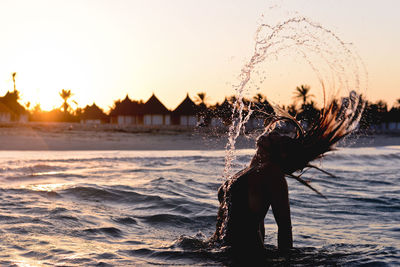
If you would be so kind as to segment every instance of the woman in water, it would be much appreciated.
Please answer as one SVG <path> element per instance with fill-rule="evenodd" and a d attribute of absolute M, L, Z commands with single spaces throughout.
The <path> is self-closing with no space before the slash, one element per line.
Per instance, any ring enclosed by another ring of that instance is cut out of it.
<path fill-rule="evenodd" d="M 355 105 L 357 110 L 363 106 L 361 96 L 350 96 L 347 101 L 342 101 L 342 105 L 338 106 L 336 101 L 332 101 L 328 107 L 322 111 L 316 122 L 306 131 L 300 126 L 296 119 L 280 110 L 280 116 L 275 116 L 270 126 L 281 120 L 290 121 L 297 129 L 296 137 L 283 136 L 273 131 L 259 137 L 257 141 L 257 150 L 249 166 L 226 181 L 218 190 L 218 197 L 220 204 L 217 219 L 216 231 L 211 238 L 212 242 L 232 249 L 233 255 L 242 258 L 245 254 L 247 259 L 254 259 L 264 254 L 264 219 L 271 205 L 278 228 L 278 252 L 285 254 L 289 252 L 293 245 L 288 188 L 285 175 L 295 179 L 319 193 L 299 177 L 292 174 L 296 171 L 300 171 L 307 167 L 318 168 L 308 163 L 313 160 L 320 157 L 326 152 L 332 150 L 334 144 L 351 132 L 359 118 L 359 114 L 352 114 L 352 116 L 346 116 L 346 111 L 350 104 Z"/>

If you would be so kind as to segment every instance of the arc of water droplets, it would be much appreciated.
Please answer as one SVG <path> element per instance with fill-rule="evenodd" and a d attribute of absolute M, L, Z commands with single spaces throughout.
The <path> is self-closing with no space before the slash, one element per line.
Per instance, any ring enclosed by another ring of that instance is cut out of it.
<path fill-rule="evenodd" d="M 243 103 L 243 98 L 255 67 L 259 64 L 266 61 L 270 57 L 278 58 L 284 51 L 293 52 L 305 60 L 315 74 L 321 85 L 324 97 L 324 106 L 326 103 L 325 87 L 330 93 L 330 97 L 338 97 L 340 89 L 353 90 L 358 91 L 367 89 L 368 85 L 368 75 L 364 63 L 352 47 L 352 44 L 347 44 L 340 39 L 335 33 L 308 19 L 303 17 L 293 17 L 275 26 L 271 26 L 267 24 L 261 24 L 258 28 L 256 32 L 254 53 L 247 64 L 243 67 L 239 76 L 239 84 L 234 87 L 236 94 L 236 99 L 233 104 L 232 123 L 229 128 L 228 141 L 226 145 L 225 166 L 223 176 L 228 179 L 231 175 L 232 163 L 236 160 L 235 151 L 236 140 L 240 134 L 252 114 L 251 103 L 247 106 Z M 247 116 L 243 117 L 243 112 L 246 108 L 248 111 Z"/>

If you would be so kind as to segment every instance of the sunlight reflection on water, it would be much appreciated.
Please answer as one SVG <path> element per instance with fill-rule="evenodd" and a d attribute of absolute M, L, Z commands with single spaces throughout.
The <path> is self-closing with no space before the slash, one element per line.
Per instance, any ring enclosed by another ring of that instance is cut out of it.
<path fill-rule="evenodd" d="M 69 265 L 75 266 L 103 264 L 122 265 L 182 264 L 187 265 L 223 265 L 226 259 L 223 251 L 199 249 L 199 244 L 215 230 L 216 214 L 218 205 L 216 192 L 220 184 L 224 165 L 224 151 L 117 151 L 48 151 L 44 153 L 31 152 L 1 151 L 0 162 L 3 169 L 0 173 L 0 265 Z M 339 176 L 335 179 L 313 171 L 304 174 L 329 200 L 322 200 L 311 191 L 292 180 L 288 180 L 290 192 L 295 250 L 290 263 L 298 265 L 323 265 L 360 264 L 381 261 L 387 264 L 399 263 L 399 234 L 398 221 L 400 210 L 398 166 L 400 165 L 400 146 L 373 148 L 343 148 L 322 160 L 323 168 Z M 276 240 L 276 226 L 272 215 L 268 214 L 265 221 L 267 250 L 274 255 Z M 254 150 L 241 150 L 237 161 L 247 165 Z M 32 167 L 47 170 L 34 177 L 28 178 Z M 271 256 L 271 264 L 282 263 L 282 259 Z M 181 235 L 192 237 L 194 241 L 183 240 L 177 243 Z M 371 158 L 378 164 L 370 165 Z"/>

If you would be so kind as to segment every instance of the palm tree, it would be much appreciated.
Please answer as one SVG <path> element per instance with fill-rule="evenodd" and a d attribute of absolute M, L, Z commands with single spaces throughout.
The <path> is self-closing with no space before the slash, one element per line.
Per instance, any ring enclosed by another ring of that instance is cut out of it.
<path fill-rule="evenodd" d="M 195 103 L 196 101 L 198 105 L 202 106 L 206 106 L 205 101 L 206 103 L 207 96 L 206 98 L 206 94 L 205 92 L 201 92 L 196 94 L 198 95 L 195 97 Z"/>
<path fill-rule="evenodd" d="M 207 107 L 206 103 L 207 97 L 205 92 L 199 92 L 201 93 L 197 93 L 197 95 L 195 98 L 195 102 L 197 103 L 198 107 L 198 112 L 197 114 L 199 122 L 201 122 L 200 125 L 207 125 L 209 124 L 211 120 L 210 111 Z"/>
<path fill-rule="evenodd" d="M 297 87 L 296 86 L 296 91 L 294 92 L 295 94 L 294 98 L 302 100 L 303 102 L 302 106 L 304 107 L 307 103 L 310 98 L 314 97 L 314 95 L 310 94 L 309 95 L 310 87 L 311 86 L 306 85 L 302 85 Z"/>
<path fill-rule="evenodd" d="M 267 99 L 267 97 L 260 93 L 258 93 L 254 96 L 253 97 L 254 105 L 255 109 L 265 116 L 265 113 L 269 114 L 273 114 L 274 112 L 274 110 L 272 106 Z"/>
<path fill-rule="evenodd" d="M 257 93 L 253 98 L 253 100 L 257 103 L 261 103 L 263 102 L 265 98 L 263 94 L 259 93 Z"/>
<path fill-rule="evenodd" d="M 293 116 L 296 116 L 297 113 L 296 106 L 293 104 L 289 105 L 285 108 L 287 109 L 284 108 L 289 114 Z"/>
<path fill-rule="evenodd" d="M 69 107 L 68 100 L 72 95 L 71 90 L 62 89 L 62 90 L 59 94 L 64 101 L 63 105 L 61 106 L 63 106 L 63 110 L 66 115 L 67 112 Z"/>
<path fill-rule="evenodd" d="M 237 97 L 234 95 L 233 95 L 229 97 L 228 100 L 229 102 L 233 104 L 237 101 Z"/>
<path fill-rule="evenodd" d="M 376 104 L 378 112 L 382 113 L 386 113 L 387 111 L 387 103 L 385 102 L 386 101 L 380 100 L 376 102 Z"/>
<path fill-rule="evenodd" d="M 12 77 L 14 85 L 14 93 L 16 90 L 16 82 L 15 77 L 17 73 L 15 72 L 13 72 L 12 75 Z"/>
<path fill-rule="evenodd" d="M 7 94 L 3 97 L 5 97 L 7 101 L 13 102 L 17 102 L 20 98 L 20 93 L 16 88 L 16 81 L 15 77 L 17 73 L 15 72 L 13 72 L 12 75 L 12 77 L 14 85 L 14 91 L 12 92 L 7 92 Z"/>

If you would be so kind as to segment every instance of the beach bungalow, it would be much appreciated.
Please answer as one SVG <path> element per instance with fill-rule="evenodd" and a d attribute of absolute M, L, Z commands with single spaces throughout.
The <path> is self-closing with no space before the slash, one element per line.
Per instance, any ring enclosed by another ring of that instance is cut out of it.
<path fill-rule="evenodd" d="M 153 93 L 153 94 L 145 104 L 144 103 L 143 110 L 143 124 L 146 125 L 171 125 L 171 118 L 170 114 L 171 112 L 163 105 Z"/>
<path fill-rule="evenodd" d="M 196 126 L 198 123 L 198 119 L 197 115 L 198 111 L 198 107 L 190 98 L 188 93 L 186 97 L 172 113 L 172 119 L 171 117 L 172 123 L 173 125 L 190 126 Z"/>
<path fill-rule="evenodd" d="M 143 121 L 144 113 L 143 115 L 144 107 L 144 103 L 136 101 L 132 101 L 127 95 L 125 99 L 121 101 L 116 101 L 113 107 L 110 112 L 111 123 L 122 125 L 142 125 Z"/>
<path fill-rule="evenodd" d="M 15 91 L 11 92 L 7 92 L 5 96 L 1 97 L 0 98 L 0 121 L 3 122 L 17 122 L 24 123 L 28 122 L 28 113 L 24 107 L 18 103 L 18 91 L 13 90 Z"/>
<path fill-rule="evenodd" d="M 392 108 L 388 113 L 387 115 L 388 127 L 389 132 L 393 133 L 397 133 L 400 132 L 400 106 L 398 107 L 392 107 Z"/>
<path fill-rule="evenodd" d="M 7 106 L 6 106 L 2 103 L 0 103 L 0 123 L 3 122 L 10 122 L 11 120 L 11 112 Z"/>
<path fill-rule="evenodd" d="M 108 116 L 104 113 L 102 109 L 100 109 L 94 102 L 91 106 L 87 105 L 83 110 L 83 112 L 80 119 L 81 124 L 96 124 L 107 123 L 108 121 Z"/>
<path fill-rule="evenodd" d="M 389 122 L 388 124 L 388 128 L 389 132 L 400 132 L 400 122 Z"/>

